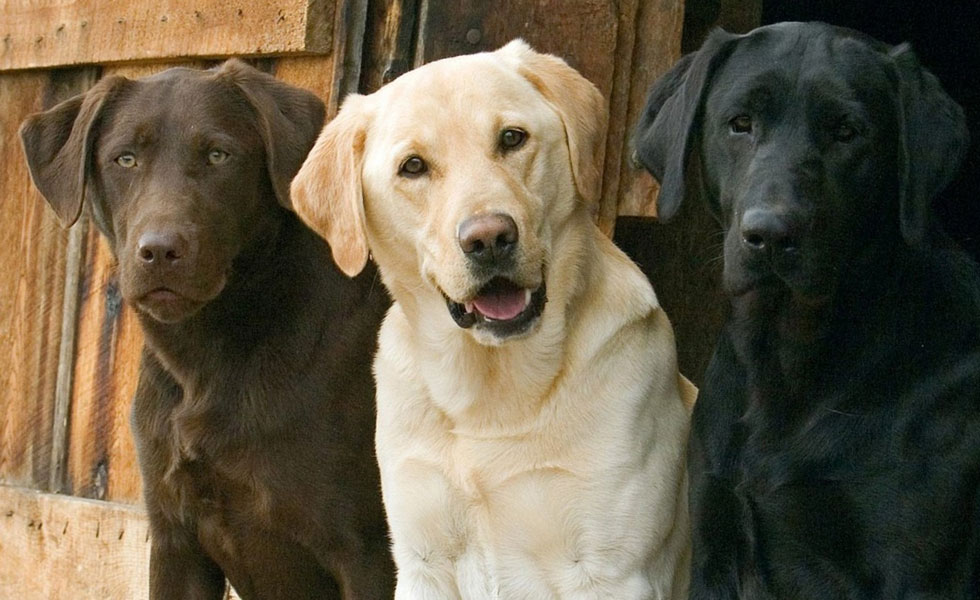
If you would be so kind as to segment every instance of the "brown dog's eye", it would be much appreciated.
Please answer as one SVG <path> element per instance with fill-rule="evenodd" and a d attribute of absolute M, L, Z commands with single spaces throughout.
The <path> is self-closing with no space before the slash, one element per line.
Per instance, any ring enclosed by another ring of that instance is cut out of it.
<path fill-rule="evenodd" d="M 752 125 L 753 125 L 751 117 L 747 115 L 739 115 L 730 120 L 729 124 L 730 124 L 731 133 L 742 134 L 752 133 Z"/>
<path fill-rule="evenodd" d="M 410 178 L 420 176 L 427 172 L 428 168 L 427 164 L 421 157 L 415 156 L 409 156 L 401 165 L 399 169 L 399 175 Z"/>
<path fill-rule="evenodd" d="M 124 153 L 115 159 L 115 162 L 119 165 L 124 168 L 132 168 L 137 166 L 137 161 L 135 156 L 131 153 Z"/>
<path fill-rule="evenodd" d="M 208 157 L 208 163 L 211 165 L 217 165 L 222 163 L 226 161 L 229 157 L 229 153 L 219 149 L 214 149 L 209 152 Z"/>
<path fill-rule="evenodd" d="M 515 128 L 509 128 L 501 131 L 499 142 L 501 150 L 505 152 L 515 150 L 523 145 L 527 138 L 527 133 L 521 129 Z"/>

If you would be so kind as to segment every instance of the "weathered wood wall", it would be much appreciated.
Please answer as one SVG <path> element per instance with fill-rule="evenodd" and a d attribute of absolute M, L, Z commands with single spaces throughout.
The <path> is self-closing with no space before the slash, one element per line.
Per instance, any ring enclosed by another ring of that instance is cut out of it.
<path fill-rule="evenodd" d="M 641 108 L 648 85 L 680 55 L 684 0 L 263 0 L 239 4 L 213 0 L 169 0 L 165 2 L 131 2 L 11 0 L 0 5 L 0 335 L 0 598 L 144 598 L 145 594 L 146 527 L 140 511 L 140 482 L 128 419 L 142 340 L 133 312 L 121 301 L 113 260 L 105 243 L 85 218 L 66 232 L 31 184 L 17 134 L 20 122 L 30 114 L 84 91 L 105 75 L 142 76 L 172 66 L 207 67 L 228 56 L 242 56 L 269 73 L 318 93 L 334 111 L 347 91 L 369 92 L 416 65 L 447 56 L 495 48 L 521 36 L 538 49 L 559 54 L 590 78 L 608 98 L 611 113 L 599 224 L 611 234 L 618 215 L 653 215 L 655 187 L 626 166 L 628 128 Z M 61 584 L 44 583 L 62 570 L 67 573 Z M 673 264 L 666 254 L 653 260 Z"/>

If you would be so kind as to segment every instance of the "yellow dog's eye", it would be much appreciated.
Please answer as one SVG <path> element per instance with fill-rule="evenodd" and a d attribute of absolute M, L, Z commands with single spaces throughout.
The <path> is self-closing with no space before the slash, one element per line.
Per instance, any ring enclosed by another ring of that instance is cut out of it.
<path fill-rule="evenodd" d="M 527 138 L 527 134 L 524 130 L 516 128 L 509 128 L 502 131 L 500 135 L 499 142 L 501 150 L 505 152 L 515 150 L 523 145 Z"/>
<path fill-rule="evenodd" d="M 425 161 L 420 156 L 413 155 L 406 159 L 399 168 L 398 175 L 411 178 L 420 176 L 428 171 L 428 167 Z"/>
<path fill-rule="evenodd" d="M 132 168 L 137 166 L 137 161 L 135 155 L 131 153 L 127 152 L 119 156 L 115 159 L 115 162 L 122 167 L 127 168 Z"/>
<path fill-rule="evenodd" d="M 729 124 L 732 133 L 741 134 L 752 133 L 752 118 L 747 115 L 739 115 L 730 120 Z"/>
<path fill-rule="evenodd" d="M 208 163 L 211 165 L 217 165 L 222 163 L 226 161 L 229 157 L 229 153 L 219 149 L 212 149 L 208 155 Z"/>

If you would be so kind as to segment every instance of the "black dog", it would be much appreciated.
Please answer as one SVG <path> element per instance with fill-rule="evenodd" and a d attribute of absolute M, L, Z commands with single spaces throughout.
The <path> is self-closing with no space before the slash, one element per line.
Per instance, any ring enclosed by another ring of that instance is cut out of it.
<path fill-rule="evenodd" d="M 931 216 L 930 202 L 956 171 L 968 143 L 963 113 L 905 46 L 890 48 L 858 33 L 821 24 L 784 23 L 737 36 L 717 32 L 654 85 L 634 138 L 636 158 L 662 182 L 659 210 L 662 220 L 674 215 L 685 193 L 685 174 L 725 228 L 723 284 L 732 301 L 732 314 L 718 344 L 695 410 L 690 452 L 693 541 L 692 598 L 867 599 L 980 598 L 980 285 L 976 265 L 946 245 Z"/>
<path fill-rule="evenodd" d="M 352 281 L 334 269 L 329 248 L 289 211 L 289 185 L 325 120 L 323 105 L 313 94 L 284 84 L 236 60 L 213 71 L 171 69 L 143 80 L 107 77 L 87 92 L 26 120 L 21 132 L 31 173 L 38 188 L 65 223 L 74 224 L 85 202 L 118 261 L 121 293 L 137 310 L 146 341 L 132 417 L 152 534 L 150 598 L 221 599 L 225 575 L 244 599 L 392 598 L 393 576 L 373 448 L 374 411 L 371 366 L 377 328 L 389 300 L 371 273 Z"/>

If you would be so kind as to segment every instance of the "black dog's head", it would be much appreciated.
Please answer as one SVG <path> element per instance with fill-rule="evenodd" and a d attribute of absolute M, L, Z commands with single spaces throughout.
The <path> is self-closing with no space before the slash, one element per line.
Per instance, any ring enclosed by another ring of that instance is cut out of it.
<path fill-rule="evenodd" d="M 289 184 L 311 147 L 324 121 L 324 105 L 314 94 L 288 85 L 235 59 L 211 71 L 176 68 L 139 80 L 108 76 L 87 92 L 27 119 L 20 130 L 33 181 L 65 225 L 74 224 L 87 200 L 94 220 L 119 261 L 121 294 L 139 311 L 161 322 L 176 322 L 189 317 L 221 293 L 241 255 L 257 250 L 274 235 L 283 207 L 289 207 Z"/>
<path fill-rule="evenodd" d="M 935 77 L 923 70 L 907 46 L 889 47 L 853 31 L 817 23 L 785 23 L 761 28 L 741 37 L 716 30 L 698 52 L 686 56 L 654 85 L 634 135 L 635 158 L 662 183 L 657 211 L 663 221 L 675 215 L 685 194 L 685 172 L 726 229 L 724 283 L 733 296 L 768 285 L 784 286 L 804 298 L 817 300 L 833 294 L 838 277 L 858 253 L 872 244 L 927 244 L 932 231 L 930 202 L 954 175 L 966 151 L 968 138 L 962 109 L 944 93 Z"/>

